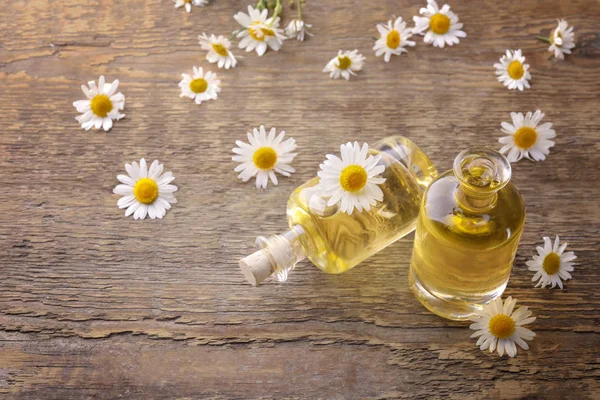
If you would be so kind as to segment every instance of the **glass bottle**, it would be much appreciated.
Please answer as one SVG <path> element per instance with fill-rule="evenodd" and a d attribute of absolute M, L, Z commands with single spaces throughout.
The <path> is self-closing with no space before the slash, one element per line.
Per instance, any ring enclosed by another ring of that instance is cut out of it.
<path fill-rule="evenodd" d="M 285 281 L 289 273 L 301 259 L 308 258 L 323 272 L 334 274 L 343 273 L 415 229 L 418 210 L 424 190 L 438 173 L 425 153 L 413 142 L 401 136 L 392 136 L 382 140 L 369 148 L 369 155 L 382 155 L 379 163 L 387 166 L 382 175 L 386 180 L 380 187 L 384 194 L 384 199 L 368 211 L 355 211 L 349 215 L 338 210 L 336 206 L 327 206 L 326 201 L 316 194 L 315 186 L 320 182 L 317 176 L 295 189 L 288 199 L 287 214 L 290 230 L 283 234 L 257 238 L 256 243 L 260 250 L 240 260 L 240 266 L 247 280 L 255 286 L 273 274 L 278 281 Z"/>
<path fill-rule="evenodd" d="M 522 198 L 516 187 L 510 182 L 511 168 L 509 161 L 501 154 L 491 149 L 476 147 L 463 151 L 455 158 L 453 169 L 442 174 L 433 181 L 424 194 L 417 225 L 409 278 L 412 291 L 420 302 L 432 312 L 448 319 L 461 320 L 467 319 L 484 304 L 501 295 L 506 287 L 525 221 L 525 210 Z"/>

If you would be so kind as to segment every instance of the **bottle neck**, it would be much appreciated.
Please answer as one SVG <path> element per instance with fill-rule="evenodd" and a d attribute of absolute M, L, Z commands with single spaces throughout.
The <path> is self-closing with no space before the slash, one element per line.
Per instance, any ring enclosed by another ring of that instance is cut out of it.
<path fill-rule="evenodd" d="M 485 212 L 495 207 L 498 196 L 497 191 L 488 191 L 478 192 L 474 191 L 466 185 L 460 184 L 455 193 L 459 206 L 463 209 L 473 212 Z"/>
<path fill-rule="evenodd" d="M 511 174 L 510 164 L 506 158 L 499 153 L 493 150 L 485 148 L 471 148 L 460 153 L 456 158 L 454 162 L 454 173 L 460 183 L 455 194 L 460 206 L 467 211 L 478 212 L 486 211 L 492 208 L 496 205 L 499 191 L 509 182 Z"/>
<path fill-rule="evenodd" d="M 261 249 L 239 261 L 240 266 L 247 280 L 255 286 L 257 286 L 263 281 L 272 275 L 280 282 L 286 281 L 288 276 L 289 271 L 293 270 L 298 262 L 306 258 L 306 252 L 302 244 L 302 238 L 307 235 L 301 226 L 296 225 L 282 235 L 273 235 L 267 238 L 260 236 L 256 238 L 256 246 Z"/>

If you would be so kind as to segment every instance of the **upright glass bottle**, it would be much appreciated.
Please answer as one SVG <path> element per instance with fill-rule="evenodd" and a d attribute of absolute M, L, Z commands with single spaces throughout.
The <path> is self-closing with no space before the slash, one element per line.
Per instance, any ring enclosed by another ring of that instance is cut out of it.
<path fill-rule="evenodd" d="M 442 174 L 429 186 L 424 195 L 417 226 L 409 279 L 414 294 L 427 309 L 445 318 L 459 320 L 467 319 L 484 304 L 501 295 L 506 287 L 525 221 L 525 210 L 522 198 L 516 187 L 510 182 L 511 168 L 507 159 L 498 152 L 485 148 L 471 148 L 462 152 L 455 158 L 453 169 Z"/>
<path fill-rule="evenodd" d="M 411 141 L 401 136 L 392 136 L 384 139 L 370 147 L 369 154 L 382 156 L 379 163 L 387 166 L 382 176 L 387 179 L 380 187 L 384 194 L 384 199 L 368 211 L 355 211 L 349 215 L 338 210 L 336 206 L 327 206 L 325 201 L 316 194 L 315 186 L 320 181 L 317 177 L 296 188 L 288 199 L 287 214 L 290 230 L 283 234 L 257 238 L 256 243 L 260 250 L 240 260 L 240 266 L 247 280 L 255 286 L 273 274 L 280 281 L 285 281 L 296 263 L 307 257 L 322 271 L 333 274 L 343 273 L 395 241 L 414 230 L 423 192 L 437 174 L 435 167 L 423 151 Z"/>

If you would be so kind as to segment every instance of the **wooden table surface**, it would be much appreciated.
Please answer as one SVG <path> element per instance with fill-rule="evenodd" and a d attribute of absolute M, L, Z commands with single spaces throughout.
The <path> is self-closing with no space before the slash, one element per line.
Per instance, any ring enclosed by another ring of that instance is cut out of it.
<path fill-rule="evenodd" d="M 596 0 L 451 1 L 469 36 L 452 48 L 436 49 L 417 38 L 417 47 L 386 64 L 372 52 L 376 25 L 395 14 L 411 20 L 425 1 L 309 0 L 303 12 L 315 35 L 304 42 L 287 41 L 279 53 L 270 51 L 262 57 L 236 50 L 240 63 L 234 70 L 218 70 L 223 89 L 218 100 L 199 105 L 179 97 L 179 75 L 197 65 L 217 70 L 205 61 L 196 37 L 203 32 L 226 35 L 238 27 L 231 15 L 247 6 L 246 0 L 217 0 L 188 14 L 168 1 L 101 0 L 77 1 L 14 0 L 4 2 L 0 20 L 0 112 L 2 124 L 0 143 L 0 395 L 1 399 L 162 399 L 362 399 L 421 398 L 600 399 L 599 169 L 600 135 L 600 8 Z M 527 206 L 527 223 L 506 294 L 529 306 L 538 318 L 531 327 L 538 334 L 530 348 L 511 360 L 479 351 L 466 323 L 446 321 L 426 311 L 413 297 L 406 282 L 414 235 L 410 235 L 343 275 L 326 275 L 304 261 L 283 285 L 271 281 L 256 289 L 244 281 L 237 260 L 253 251 L 254 236 L 286 230 L 285 204 L 292 189 L 316 174 L 319 162 L 346 140 L 374 141 L 387 135 L 402 133 L 421 145 L 441 170 L 447 170 L 458 151 L 475 144 L 499 147 L 500 123 L 509 119 L 509 112 L 542 110 L 557 132 L 556 144 L 546 162 L 521 161 L 513 166 L 513 181 L 520 188 Z M 297 173 L 262 192 L 237 180 L 230 157 L 234 141 L 261 124 L 279 128 L 298 140 Z M 125 218 L 112 191 L 126 161 L 159 159 L 176 177 L 178 202 L 162 221 Z M 102 75 L 120 80 L 127 116 L 110 131 L 84 131 L 77 125 L 72 101 L 84 98 L 79 86 Z M 578 255 L 578 264 L 564 291 L 534 288 L 525 264 L 545 236 L 560 235 Z M 507 48 L 522 48 L 532 69 L 532 90 L 509 91 L 496 81 L 493 65 Z M 564 61 L 556 60 L 534 36 L 549 33 L 563 16 L 575 27 L 577 48 Z M 366 68 L 350 81 L 332 80 L 321 70 L 338 49 L 357 49 L 366 56 Z"/>

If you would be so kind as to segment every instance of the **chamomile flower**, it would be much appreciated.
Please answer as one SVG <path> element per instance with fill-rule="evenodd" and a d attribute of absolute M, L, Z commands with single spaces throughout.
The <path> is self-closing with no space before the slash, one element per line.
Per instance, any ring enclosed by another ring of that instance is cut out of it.
<path fill-rule="evenodd" d="M 198 36 L 199 42 L 203 50 L 209 51 L 208 52 L 205 59 L 211 63 L 218 63 L 218 67 L 227 69 L 235 67 L 237 63 L 236 59 L 229 49 L 231 48 L 231 43 L 228 39 L 221 35 L 217 37 L 212 33 L 209 38 L 204 32 L 203 34 Z"/>
<path fill-rule="evenodd" d="M 180 97 L 188 97 L 194 100 L 197 104 L 201 104 L 202 101 L 213 99 L 217 99 L 218 94 L 221 90 L 220 86 L 220 81 L 215 73 L 207 71 L 205 75 L 202 67 L 198 68 L 194 66 L 193 69 L 193 75 L 191 76 L 187 74 L 182 74 L 183 79 L 179 84 L 181 91 Z"/>
<path fill-rule="evenodd" d="M 517 310 L 513 312 L 516 301 L 509 296 L 503 304 L 501 297 L 493 300 L 488 304 L 483 306 L 483 310 L 477 312 L 477 316 L 471 320 L 475 322 L 469 328 L 477 331 L 471 335 L 472 338 L 479 337 L 476 344 L 483 351 L 489 348 L 490 354 L 496 350 L 501 357 L 506 352 L 507 356 L 514 357 L 517 353 L 517 345 L 526 350 L 530 347 L 524 340 L 531 340 L 535 337 L 535 333 L 522 326 L 535 321 L 536 317 L 531 317 L 531 311 L 526 307 L 521 307 Z"/>
<path fill-rule="evenodd" d="M 463 24 L 458 22 L 458 17 L 450 10 L 450 6 L 446 4 L 440 9 L 435 0 L 427 0 L 427 7 L 421 8 L 419 12 L 423 17 L 414 16 L 413 20 L 415 23 L 414 33 L 417 34 L 425 35 L 424 39 L 425 43 L 431 44 L 435 47 L 443 48 L 446 44 L 451 46 L 460 42 L 459 38 L 464 38 L 468 35 L 462 30 Z"/>
<path fill-rule="evenodd" d="M 285 29 L 285 35 L 289 38 L 294 38 L 300 41 L 304 41 L 306 35 L 312 35 L 308 30 L 313 26 L 310 24 L 306 24 L 303 20 L 299 19 L 293 19 L 288 25 Z"/>
<path fill-rule="evenodd" d="M 506 122 L 501 122 L 501 131 L 509 135 L 499 139 L 499 142 L 504 145 L 499 152 L 504 154 L 508 153 L 506 156 L 510 162 L 516 162 L 520 160 L 524 157 L 532 161 L 537 161 L 544 160 L 549 153 L 549 149 L 555 145 L 554 141 L 550 140 L 556 136 L 556 132 L 552 128 L 552 123 L 545 123 L 538 126 L 544 115 L 539 109 L 534 113 L 528 112 L 524 117 L 522 113 L 511 112 L 511 116 L 513 124 Z"/>
<path fill-rule="evenodd" d="M 244 49 L 248 52 L 255 50 L 260 57 L 265 53 L 268 47 L 277 52 L 281 47 L 285 38 L 279 26 L 279 17 L 267 19 L 268 9 L 258 10 L 249 5 L 248 8 L 248 14 L 240 12 L 234 15 L 234 19 L 245 29 L 241 30 L 237 33 L 237 38 L 241 38 L 239 45 L 239 49 Z"/>
<path fill-rule="evenodd" d="M 564 54 L 571 54 L 571 51 L 575 46 L 573 27 L 568 27 L 567 21 L 563 19 L 558 21 L 558 26 L 554 30 L 549 40 L 551 44 L 547 51 L 554 52 L 555 57 L 560 59 L 564 59 Z"/>
<path fill-rule="evenodd" d="M 350 75 L 354 75 L 363 68 L 365 57 L 356 50 L 350 51 L 345 51 L 339 50 L 337 56 L 330 60 L 323 70 L 323 72 L 328 72 L 331 79 L 338 79 L 340 76 L 349 81 Z"/>
<path fill-rule="evenodd" d="M 502 82 L 509 89 L 519 89 L 521 92 L 525 88 L 530 88 L 529 80 L 532 78 L 529 71 L 529 64 L 525 64 L 525 58 L 522 54 L 522 50 L 506 50 L 506 54 L 501 57 L 498 63 L 494 64 L 498 81 Z"/>
<path fill-rule="evenodd" d="M 361 148 L 357 142 L 349 142 L 340 146 L 341 159 L 334 155 L 328 154 L 325 161 L 320 166 L 318 174 L 320 178 L 319 185 L 322 197 L 329 197 L 327 206 L 337 205 L 342 212 L 351 214 L 355 208 L 360 212 L 367 211 L 378 202 L 383 200 L 383 192 L 378 185 L 384 183 L 386 179 L 380 176 L 385 170 L 385 165 L 378 165 L 381 156 L 368 155 L 369 148 L 366 142 Z"/>
<path fill-rule="evenodd" d="M 377 57 L 384 55 L 384 61 L 389 62 L 391 58 L 391 55 L 399 55 L 407 51 L 404 46 L 415 46 L 415 42 L 409 40 L 412 36 L 412 29 L 406 28 L 406 24 L 401 17 L 398 17 L 393 20 L 388 21 L 387 25 L 382 24 L 378 24 L 377 27 L 380 37 L 376 42 L 374 48 Z"/>
<path fill-rule="evenodd" d="M 269 178 L 274 185 L 279 184 L 275 172 L 288 177 L 296 170 L 290 165 L 297 153 L 291 153 L 297 148 L 295 139 L 291 138 L 284 141 L 285 133 L 283 130 L 276 136 L 276 128 L 272 128 L 267 136 L 264 125 L 257 129 L 255 128 L 252 133 L 247 133 L 249 144 L 239 140 L 235 142 L 238 147 L 231 149 L 236 154 L 231 160 L 242 163 L 233 170 L 239 173 L 238 178 L 246 182 L 251 178 L 256 176 L 256 188 L 262 188 L 266 190 Z"/>
<path fill-rule="evenodd" d="M 87 99 L 73 102 L 73 105 L 82 115 L 77 116 L 76 119 L 86 131 L 92 128 L 99 129 L 102 127 L 105 131 L 109 131 L 113 125 L 113 120 L 119 120 L 126 115 L 119 112 L 124 108 L 125 99 L 122 93 L 116 93 L 119 84 L 119 80 L 115 80 L 110 84 L 105 82 L 104 76 L 100 76 L 97 87 L 95 81 L 89 81 L 88 86 L 82 85 L 81 88 Z"/>
<path fill-rule="evenodd" d="M 153 161 L 149 169 L 144 158 L 141 158 L 140 163 L 124 164 L 128 175 L 118 175 L 117 178 L 121 183 L 113 189 L 113 193 L 123 196 L 119 199 L 117 204 L 120 209 L 126 208 L 125 215 L 127 217 L 133 214 L 133 219 L 144 219 L 148 215 L 151 219 L 162 218 L 171 207 L 171 204 L 177 203 L 174 193 L 178 188 L 170 183 L 175 179 L 171 172 L 167 172 L 163 174 L 163 164 L 159 164 L 158 160 Z"/>
<path fill-rule="evenodd" d="M 533 276 L 532 281 L 537 281 L 536 287 L 540 286 L 544 289 L 548 284 L 553 288 L 558 285 L 563 290 L 563 280 L 565 281 L 572 278 L 570 272 L 574 271 L 573 261 L 577 258 L 573 252 L 564 252 L 567 246 L 566 242 L 561 245 L 557 235 L 553 245 L 549 237 L 544 237 L 544 247 L 539 246 L 536 248 L 539 255 L 534 255 L 532 260 L 526 262 L 529 271 L 534 271 L 535 275 Z"/>
<path fill-rule="evenodd" d="M 173 0 L 175 4 L 175 8 L 185 7 L 185 9 L 188 13 L 191 12 L 191 7 L 192 5 L 197 6 L 204 6 L 208 4 L 210 0 Z"/>

